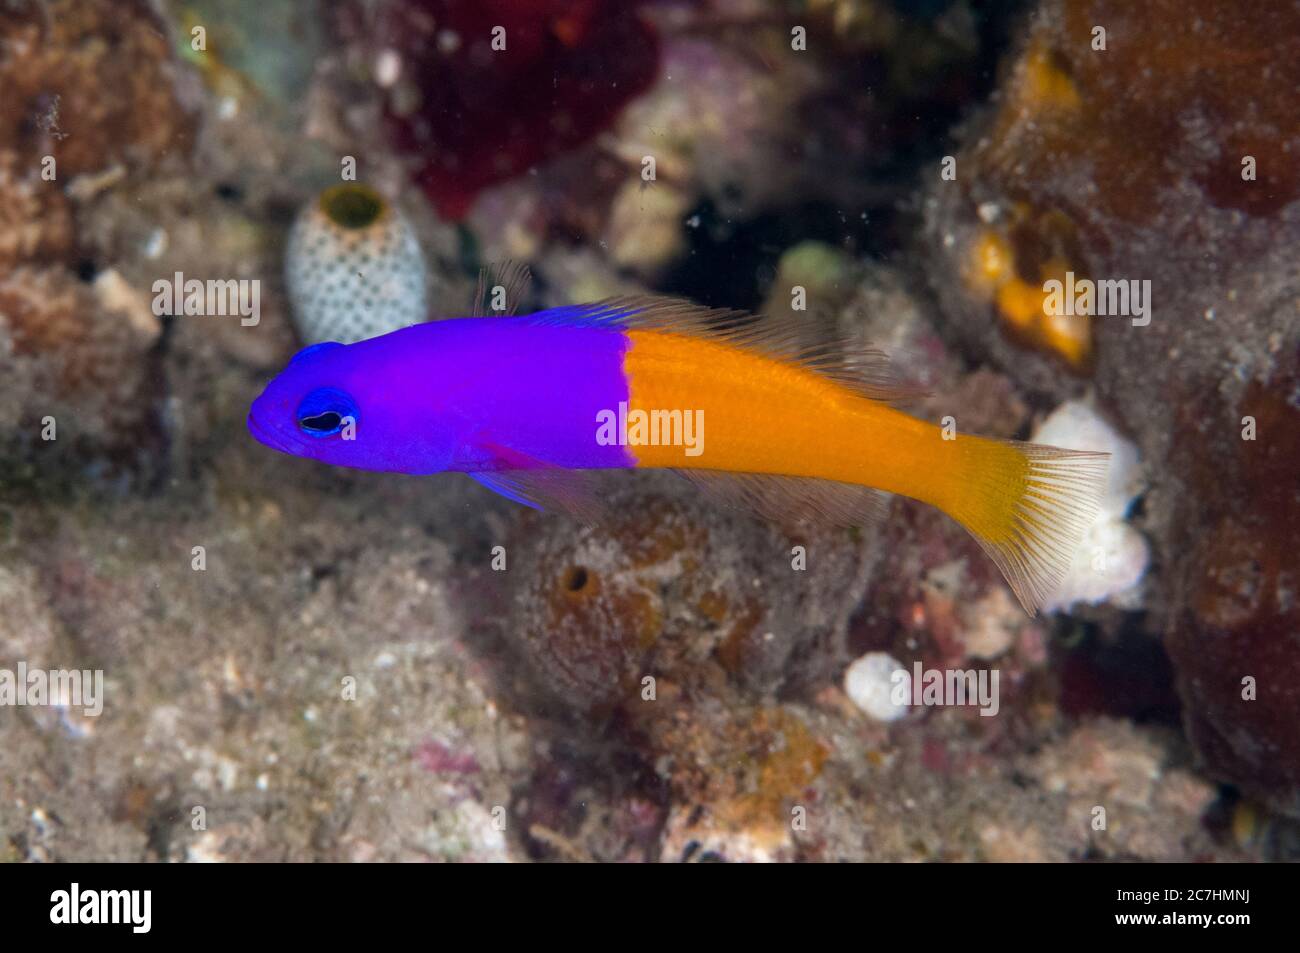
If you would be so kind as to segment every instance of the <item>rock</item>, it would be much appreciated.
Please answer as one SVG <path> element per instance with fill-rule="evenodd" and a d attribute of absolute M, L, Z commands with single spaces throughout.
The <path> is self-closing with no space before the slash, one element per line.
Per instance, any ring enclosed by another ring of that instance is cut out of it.
<path fill-rule="evenodd" d="M 926 208 L 928 244 L 942 267 L 932 271 L 948 328 L 972 353 L 990 359 L 1026 388 L 1064 400 L 1092 384 L 1100 407 L 1135 444 L 1153 479 L 1137 527 L 1149 538 L 1160 575 L 1149 578 L 1147 626 L 1164 639 L 1175 665 L 1189 733 L 1211 776 L 1234 783 L 1276 808 L 1300 815 L 1300 656 L 1292 648 L 1300 617 L 1289 550 L 1300 520 L 1300 495 L 1294 477 L 1300 372 L 1300 285 L 1292 253 L 1300 239 L 1300 170 L 1290 158 L 1300 151 L 1300 129 L 1294 99 L 1261 95 L 1257 80 L 1233 64 L 1255 62 L 1283 85 L 1300 83 L 1300 35 L 1295 8 L 1279 6 L 1250 19 L 1209 0 L 1186 5 L 1147 4 L 1120 9 L 1091 0 L 1048 0 L 1032 18 L 1021 53 L 993 110 L 972 123 L 957 159 L 957 179 L 934 184 Z M 1045 281 L 1070 273 L 1086 279 L 1147 283 L 1149 313 L 1094 316 L 1074 351 L 1045 332 Z M 1037 354 L 1017 345 L 1016 321 L 1038 321 Z M 1106 28 L 1106 49 L 1094 49 L 1094 26 Z M 1258 680 L 1256 700 L 1242 698 L 1247 678 Z M 989 265 L 989 247 L 1005 260 Z"/>

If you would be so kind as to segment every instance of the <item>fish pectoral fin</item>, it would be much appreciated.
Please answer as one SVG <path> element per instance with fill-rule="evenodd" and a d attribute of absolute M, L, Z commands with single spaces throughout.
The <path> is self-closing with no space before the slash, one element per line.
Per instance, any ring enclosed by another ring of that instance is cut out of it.
<path fill-rule="evenodd" d="M 475 297 L 471 305 L 470 316 L 484 317 L 516 315 L 530 286 L 531 274 L 528 265 L 508 260 L 484 266 L 480 269 Z"/>
<path fill-rule="evenodd" d="M 477 445 L 487 452 L 495 462 L 495 468 L 471 472 L 470 476 L 482 485 L 510 499 L 538 510 L 556 510 L 568 513 L 586 524 L 594 524 L 604 520 L 605 508 L 595 484 L 594 471 L 566 468 L 487 438 L 476 441 Z"/>
<path fill-rule="evenodd" d="M 870 487 L 813 478 L 753 473 L 735 473 L 720 471 L 680 469 L 676 471 L 716 502 L 734 509 L 741 509 L 780 524 L 805 524 L 849 527 L 873 524 L 885 519 L 892 495 Z"/>
<path fill-rule="evenodd" d="M 605 508 L 595 490 L 588 471 L 548 467 L 473 472 L 468 475 L 483 486 L 509 499 L 538 510 L 556 510 L 565 512 L 586 524 L 597 524 L 605 518 Z"/>
<path fill-rule="evenodd" d="M 486 471 L 467 473 L 469 477 L 486 488 L 517 503 L 539 510 L 544 508 L 540 502 L 530 497 L 513 479 L 513 471 Z"/>

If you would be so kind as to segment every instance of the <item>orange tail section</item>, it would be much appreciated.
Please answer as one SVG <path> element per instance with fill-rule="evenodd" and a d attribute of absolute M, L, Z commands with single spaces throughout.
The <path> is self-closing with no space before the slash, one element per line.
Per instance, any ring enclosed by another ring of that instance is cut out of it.
<path fill-rule="evenodd" d="M 1032 444 L 973 437 L 958 438 L 967 443 L 960 472 L 954 474 L 957 490 L 941 507 L 969 531 L 998 566 L 1025 609 L 1032 615 L 1051 596 L 1068 570 L 1077 544 L 1094 517 L 1105 485 L 1109 455 Z"/>

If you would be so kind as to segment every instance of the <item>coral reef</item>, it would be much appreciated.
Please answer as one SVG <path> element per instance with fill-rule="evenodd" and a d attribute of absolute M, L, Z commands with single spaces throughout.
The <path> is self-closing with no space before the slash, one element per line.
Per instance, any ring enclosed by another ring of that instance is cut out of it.
<path fill-rule="evenodd" d="M 0 150 L 0 267 L 7 271 L 25 262 L 67 263 L 72 254 L 74 242 L 70 204 L 61 190 L 40 178 L 41 167 L 38 163 L 20 160 L 19 153 L 10 149 Z"/>
<path fill-rule="evenodd" d="M 154 389 L 149 378 L 153 367 L 147 355 L 162 330 L 146 305 L 122 291 L 113 272 L 104 272 L 92 288 L 67 270 L 19 267 L 0 279 L 0 325 L 6 346 L 0 356 L 6 382 L 4 400 L 0 404 L 0 426 L 12 444 L 5 452 L 30 462 L 28 467 L 11 466 L 10 487 L 49 471 L 77 471 L 99 446 L 120 446 L 128 439 L 146 449 Z"/>
<path fill-rule="evenodd" d="M 6 384 L 0 411 L 0 452 L 8 462 L 10 491 L 50 473 L 77 474 L 93 463 L 111 461 L 132 473 L 157 446 L 153 350 L 162 328 L 118 274 L 83 256 L 82 215 L 104 188 L 185 158 L 193 142 L 195 119 L 183 102 L 165 25 L 145 3 L 12 3 L 0 26 L 0 194 L 0 360 Z"/>
<path fill-rule="evenodd" d="M 7 92 L 0 106 L 0 144 L 18 152 L 27 165 L 48 154 L 56 160 L 59 182 L 102 172 L 115 164 L 139 169 L 168 156 L 184 157 L 193 141 L 194 119 L 175 93 L 177 66 L 168 44 L 167 29 L 147 3 L 136 0 L 120 3 L 57 0 L 51 3 L 17 2 L 6 14 L 0 57 L 0 84 Z"/>
<path fill-rule="evenodd" d="M 610 487 L 612 511 L 621 514 L 608 525 L 585 531 L 564 523 L 541 525 L 526 519 L 519 527 L 520 546 L 506 546 L 522 582 L 514 584 L 515 612 L 507 637 L 518 645 L 552 694 L 578 709 L 601 704 L 642 711 L 647 677 L 655 683 L 654 692 L 709 693 L 726 681 L 767 693 L 803 681 L 820 681 L 838 664 L 844 627 L 861 585 L 862 542 L 848 533 L 820 530 L 792 537 L 741 514 L 719 525 L 694 500 L 690 506 L 625 487 Z M 799 586 L 782 585 L 793 576 Z M 675 497 L 690 491 L 683 483 Z"/>
<path fill-rule="evenodd" d="M 1293 540 L 1300 534 L 1300 292 L 1293 261 L 1300 230 L 1300 124 L 1286 91 L 1300 82 L 1297 13 L 1284 4 L 1243 14 L 1222 2 L 1043 0 L 1017 4 L 732 0 L 656 3 L 411 0 L 309 4 L 0 1 L 0 665 L 102 670 L 102 715 L 69 704 L 25 705 L 0 713 L 0 861 L 1235 861 L 1300 857 L 1300 658 Z M 1113 482 L 1083 567 L 1052 613 L 1028 618 L 968 533 L 936 511 L 899 498 L 881 523 L 845 531 L 763 522 L 725 508 L 670 474 L 620 473 L 598 484 L 604 519 L 592 527 L 513 505 L 456 475 L 361 474 L 268 453 L 243 428 L 250 400 L 305 340 L 358 337 L 426 317 L 464 313 L 479 265 L 508 256 L 530 264 L 539 307 L 651 290 L 798 319 L 809 345 L 844 338 L 887 350 L 913 414 L 972 433 L 1110 449 Z M 325 222 L 324 193 L 384 213 L 397 295 L 329 303 L 321 266 L 377 280 L 382 240 L 325 248 L 303 268 L 304 232 Z M 258 320 L 158 307 L 150 289 L 175 277 L 259 284 Z M 997 673 L 997 715 L 970 704 L 893 704 L 893 673 Z M 1150 280 L 1147 314 L 1072 315 L 1050 308 L 1048 281 Z M 349 165 L 373 192 L 338 182 Z"/>
<path fill-rule="evenodd" d="M 1150 631 L 1164 636 L 1176 666 L 1189 730 L 1209 771 L 1288 811 L 1298 812 L 1295 653 L 1285 646 L 1297 619 L 1284 552 L 1300 506 L 1293 479 L 1296 372 L 1300 341 L 1299 287 L 1287 251 L 1300 237 L 1295 163 L 1283 158 L 1300 148 L 1294 105 L 1284 97 L 1259 96 L 1257 63 L 1275 72 L 1279 83 L 1295 82 L 1300 61 L 1294 8 L 1274 7 L 1258 18 L 1241 17 L 1229 5 L 1156 3 L 1121 9 L 1101 2 L 1046 2 L 1037 10 L 1001 103 L 970 129 L 956 180 L 933 186 L 927 209 L 927 234 L 947 273 L 968 275 L 992 241 L 1009 262 L 993 269 L 1024 286 L 1023 314 L 1042 314 L 1043 280 L 1066 268 L 1081 278 L 1147 283 L 1149 314 L 1097 315 L 1087 322 L 1085 369 L 1100 404 L 1135 442 L 1154 479 L 1141 523 L 1163 568 L 1148 599 Z M 994 330 L 1016 319 L 1016 309 L 968 278 L 936 282 L 948 325 L 967 346 L 994 360 L 1023 386 L 1066 397 L 1081 386 Z M 1243 678 L 1267 681 L 1255 701 L 1242 700 Z M 1070 349 L 1042 335 L 1037 343 L 1068 359 Z M 1097 26 L 1105 29 L 1105 48 L 1098 49 Z"/>

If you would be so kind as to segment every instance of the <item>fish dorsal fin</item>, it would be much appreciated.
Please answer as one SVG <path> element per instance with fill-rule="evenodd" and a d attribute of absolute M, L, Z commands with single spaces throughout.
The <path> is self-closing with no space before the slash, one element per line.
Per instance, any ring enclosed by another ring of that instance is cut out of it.
<path fill-rule="evenodd" d="M 887 516 L 891 494 L 868 487 L 812 478 L 752 473 L 731 473 L 719 471 L 681 469 L 677 471 L 714 501 L 734 509 L 741 509 L 780 524 L 828 525 L 846 527 L 871 525 Z"/>
<path fill-rule="evenodd" d="M 531 283 L 531 274 L 527 264 L 507 260 L 485 266 L 480 269 L 475 297 L 471 307 L 470 315 L 483 317 L 516 315 Z M 493 308 L 494 299 L 499 299 L 503 307 Z"/>
<path fill-rule="evenodd" d="M 709 308 L 678 298 L 646 295 L 607 298 L 590 304 L 555 308 L 532 315 L 538 324 L 633 329 L 701 337 L 805 368 L 876 401 L 900 401 L 925 396 L 926 389 L 899 376 L 886 354 L 843 335 L 810 343 L 810 332 L 817 330 L 815 321 L 806 317 L 760 317 L 740 310 Z"/>

